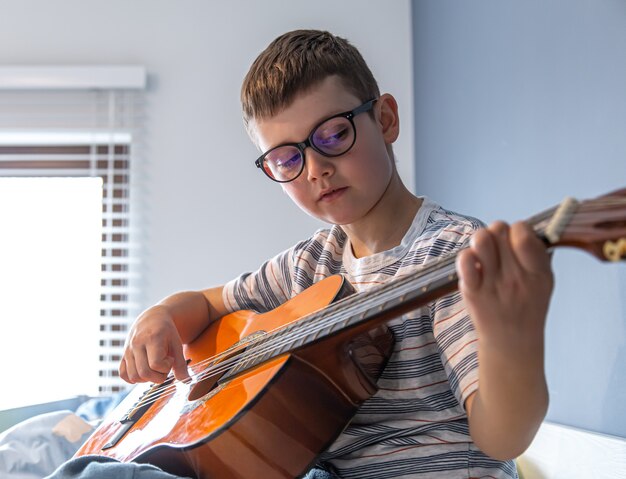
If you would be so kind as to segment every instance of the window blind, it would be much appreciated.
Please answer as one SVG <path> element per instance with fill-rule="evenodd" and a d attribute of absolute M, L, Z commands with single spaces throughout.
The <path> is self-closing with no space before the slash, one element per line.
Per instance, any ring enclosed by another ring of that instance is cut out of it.
<path fill-rule="evenodd" d="M 103 184 L 100 312 L 85 320 L 99 322 L 99 343 L 92 348 L 99 361 L 99 392 L 105 395 L 125 389 L 126 385 L 118 376 L 118 367 L 129 326 L 138 312 L 137 298 L 140 290 L 141 273 L 136 236 L 136 224 L 139 220 L 140 191 L 132 177 L 142 159 L 144 108 L 142 69 L 129 67 L 132 82 L 119 81 L 123 68 L 114 71 L 116 82 L 111 82 L 106 76 L 106 68 L 95 69 L 92 77 L 81 67 L 76 81 L 72 80 L 72 69 L 55 70 L 52 81 L 46 76 L 45 69 L 20 71 L 21 75 L 4 75 L 0 67 L 0 177 L 101 177 Z M 20 88 L 20 77 L 25 87 Z"/>

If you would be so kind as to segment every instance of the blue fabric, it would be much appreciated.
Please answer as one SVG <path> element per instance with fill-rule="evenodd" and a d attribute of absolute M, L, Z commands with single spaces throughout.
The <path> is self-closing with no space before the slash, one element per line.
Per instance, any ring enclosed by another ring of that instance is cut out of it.
<path fill-rule="evenodd" d="M 95 425 L 126 396 L 125 392 L 108 397 L 90 399 L 79 406 L 75 413 L 68 410 L 55 411 L 38 415 L 21 422 L 4 432 L 0 434 L 0 478 L 23 479 L 39 479 L 53 472 L 58 467 L 73 456 L 78 449 L 88 438 L 93 431 Z M 66 419 L 71 419 L 75 419 L 70 424 L 80 427 L 79 437 L 70 439 L 61 433 L 54 433 L 53 429 Z"/>
<path fill-rule="evenodd" d="M 129 391 L 125 391 L 109 397 L 99 397 L 90 399 L 81 404 L 76 410 L 75 414 L 80 417 L 89 422 L 93 422 L 101 420 L 103 418 L 117 406 L 127 395 Z"/>
<path fill-rule="evenodd" d="M 303 479 L 336 479 L 339 477 L 332 473 L 322 469 L 315 468 L 315 469 L 310 470 L 304 477 L 303 475 Z"/>
<path fill-rule="evenodd" d="M 180 476 L 175 476 L 165 472 L 155 466 L 145 464 L 129 463 L 122 463 L 111 458 L 100 456 L 84 456 L 72 459 L 61 466 L 53 473 L 44 479 L 180 479 Z"/>
<path fill-rule="evenodd" d="M 0 477 L 15 479 L 39 479 L 52 472 L 61 464 L 73 455 L 87 439 L 92 431 L 91 426 L 85 422 L 83 430 L 89 430 L 72 441 L 63 435 L 52 433 L 55 427 L 74 413 L 68 410 L 39 415 L 17 424 L 0 435 Z M 82 421 L 82 419 L 75 417 L 76 421 Z"/>
<path fill-rule="evenodd" d="M 181 479 L 180 477 L 167 473 L 156 467 L 151 465 L 131 463 L 122 463 L 110 458 L 102 456 L 84 456 L 70 460 L 52 474 L 43 479 Z M 334 479 L 337 477 L 331 473 L 321 469 L 316 468 L 308 472 L 302 479 Z"/>

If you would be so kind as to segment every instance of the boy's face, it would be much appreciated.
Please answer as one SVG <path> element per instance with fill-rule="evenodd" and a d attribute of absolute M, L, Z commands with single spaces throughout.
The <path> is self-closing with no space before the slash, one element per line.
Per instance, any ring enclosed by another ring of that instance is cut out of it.
<path fill-rule="evenodd" d="M 379 201 L 385 193 L 392 177 L 396 173 L 394 163 L 387 146 L 397 139 L 397 113 L 394 99 L 384 94 L 374 105 L 375 120 L 370 114 L 363 113 L 354 117 L 356 140 L 352 148 L 345 154 L 335 157 L 326 157 L 309 147 L 305 149 L 305 164 L 303 172 L 293 181 L 281 184 L 283 189 L 299 207 L 310 215 L 328 223 L 343 225 L 359 223 L 366 220 L 369 212 Z M 332 75 L 310 90 L 300 94 L 288 107 L 269 119 L 254 122 L 253 126 L 260 149 L 264 151 L 281 144 L 301 142 L 307 138 L 314 127 L 324 120 L 338 113 L 349 111 L 363 103 L 345 88 L 338 77 Z M 395 114 L 395 129 L 389 126 L 389 114 Z M 389 98 L 393 104 L 390 113 Z"/>

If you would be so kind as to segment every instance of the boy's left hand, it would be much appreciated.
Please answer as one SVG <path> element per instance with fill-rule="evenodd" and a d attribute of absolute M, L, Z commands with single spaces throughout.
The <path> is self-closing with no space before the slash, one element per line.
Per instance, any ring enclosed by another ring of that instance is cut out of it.
<path fill-rule="evenodd" d="M 469 247 L 461 252 L 457 259 L 459 286 L 478 335 L 478 355 L 479 375 L 478 388 L 466 398 L 465 403 L 472 438 L 479 448 L 492 457 L 503 460 L 511 459 L 522 453 L 531 442 L 547 410 L 548 394 L 544 370 L 544 329 L 553 282 L 549 253 L 528 224 L 519 223 L 510 226 L 500 221 L 474 233 Z"/>
<path fill-rule="evenodd" d="M 457 269 L 460 280 L 459 289 L 463 295 L 477 331 L 481 347 L 510 348 L 517 346 L 524 348 L 543 344 L 544 326 L 554 281 L 550 261 L 550 255 L 531 227 L 521 221 L 510 226 L 503 222 L 495 222 L 487 228 L 476 231 L 470 242 L 470 247 L 459 254 L 457 261 Z"/>

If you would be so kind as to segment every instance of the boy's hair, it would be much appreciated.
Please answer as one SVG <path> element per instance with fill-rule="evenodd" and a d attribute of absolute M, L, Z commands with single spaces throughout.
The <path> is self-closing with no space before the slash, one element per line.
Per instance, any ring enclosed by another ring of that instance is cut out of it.
<path fill-rule="evenodd" d="M 296 95 L 314 86 L 329 76 L 338 75 L 347 89 L 364 102 L 380 95 L 377 83 L 372 73 L 358 50 L 345 39 L 334 35 L 326 31 L 312 30 L 296 30 L 284 34 L 275 39 L 256 59 L 250 68 L 242 84 L 241 97 L 244 123 L 250 134 L 250 120 L 270 118 L 289 105 L 294 99 Z"/>

